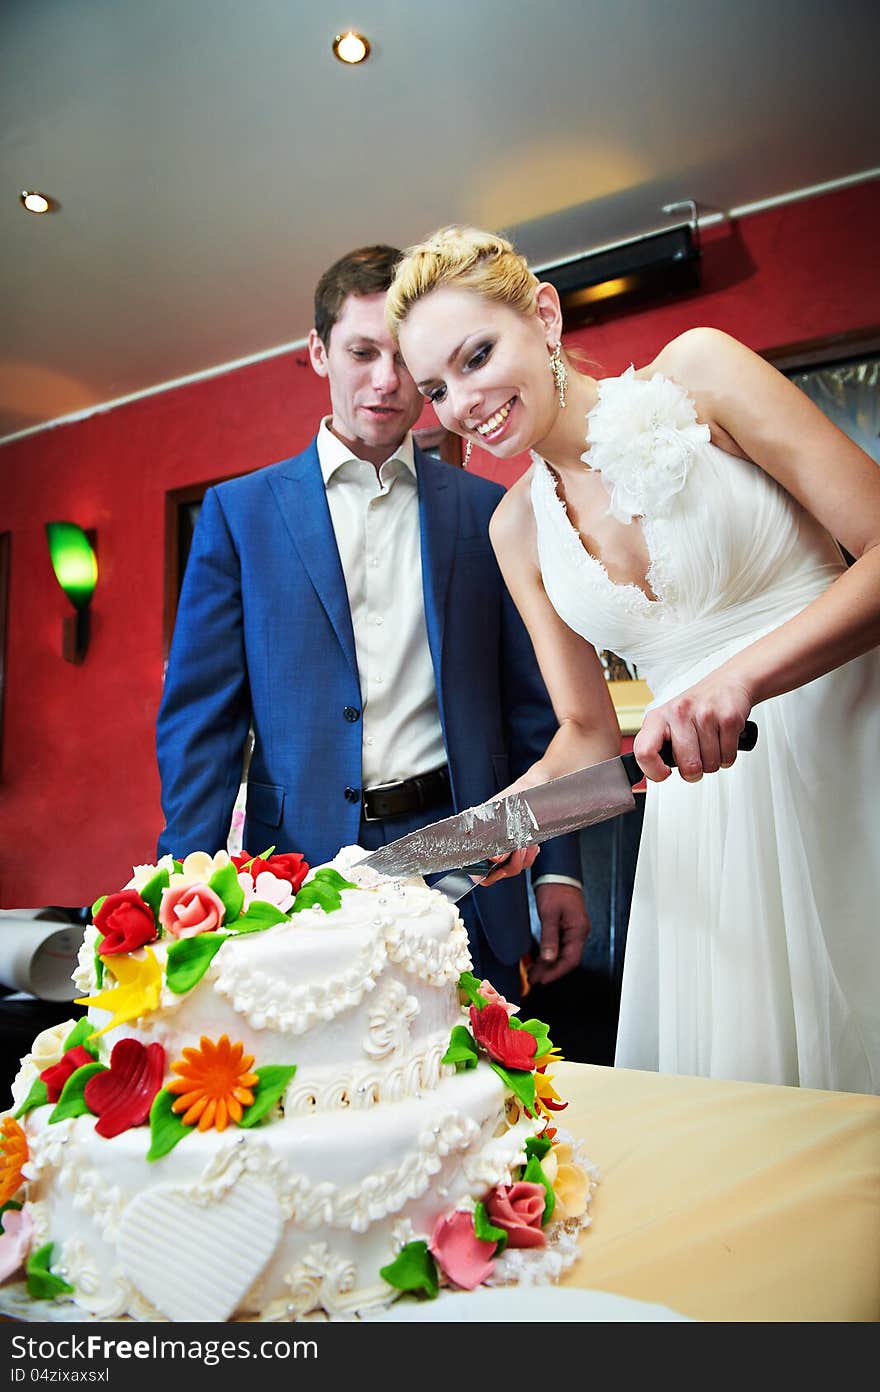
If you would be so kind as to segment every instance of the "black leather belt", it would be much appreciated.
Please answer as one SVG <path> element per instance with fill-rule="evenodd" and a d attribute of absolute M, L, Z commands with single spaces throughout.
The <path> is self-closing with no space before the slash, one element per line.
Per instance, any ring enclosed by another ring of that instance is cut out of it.
<path fill-rule="evenodd" d="M 451 792 L 448 767 L 444 766 L 429 772 L 396 782 L 365 789 L 363 793 L 363 817 L 369 821 L 378 820 L 433 808 L 450 800 Z"/>

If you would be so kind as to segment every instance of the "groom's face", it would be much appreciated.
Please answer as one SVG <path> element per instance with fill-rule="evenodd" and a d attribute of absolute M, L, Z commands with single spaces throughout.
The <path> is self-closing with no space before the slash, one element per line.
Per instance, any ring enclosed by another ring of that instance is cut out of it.
<path fill-rule="evenodd" d="M 310 359 L 317 374 L 328 379 L 332 409 L 331 429 L 357 456 L 378 465 L 391 455 L 421 413 L 423 402 L 384 321 L 385 293 L 349 296 L 329 334 L 329 343 L 323 343 L 313 328 L 309 342 Z"/>

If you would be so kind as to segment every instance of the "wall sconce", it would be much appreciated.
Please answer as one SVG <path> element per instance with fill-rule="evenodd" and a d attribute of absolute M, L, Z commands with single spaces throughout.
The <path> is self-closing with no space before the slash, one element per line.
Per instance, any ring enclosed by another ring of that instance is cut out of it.
<path fill-rule="evenodd" d="M 64 521 L 46 523 L 46 531 L 53 570 L 60 586 L 73 605 L 76 612 L 62 621 L 62 655 L 68 661 L 78 664 L 82 662 L 88 647 L 90 630 L 90 603 L 98 577 L 98 569 L 94 546 L 94 533 L 88 534 L 78 525 Z"/>

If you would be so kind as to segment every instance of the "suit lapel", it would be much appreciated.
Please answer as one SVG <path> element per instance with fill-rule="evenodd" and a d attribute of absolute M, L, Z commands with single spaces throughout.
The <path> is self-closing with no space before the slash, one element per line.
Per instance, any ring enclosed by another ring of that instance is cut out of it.
<path fill-rule="evenodd" d="M 333 627 L 354 676 L 359 676 L 347 590 L 329 510 L 315 444 L 313 440 L 308 449 L 281 467 L 271 485 L 291 539 L 321 603 Z"/>
<path fill-rule="evenodd" d="M 458 493 L 453 487 L 453 466 L 432 459 L 416 448 L 415 455 L 419 488 L 422 576 L 427 631 L 437 685 L 438 693 L 442 692 L 441 665 L 446 616 L 447 598 L 458 532 Z"/>

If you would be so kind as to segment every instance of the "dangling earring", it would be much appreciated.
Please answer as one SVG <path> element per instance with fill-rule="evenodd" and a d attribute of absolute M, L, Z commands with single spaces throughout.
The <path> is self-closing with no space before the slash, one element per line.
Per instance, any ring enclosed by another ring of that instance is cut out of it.
<path fill-rule="evenodd" d="M 566 405 L 566 391 L 568 374 L 566 365 L 562 355 L 561 342 L 558 342 L 552 351 L 549 360 L 549 365 L 557 388 L 560 409 L 564 409 Z"/>
<path fill-rule="evenodd" d="M 472 441 L 468 439 L 465 443 L 464 458 L 463 457 L 462 467 L 467 469 L 470 459 L 473 446 L 472 445 Z"/>

